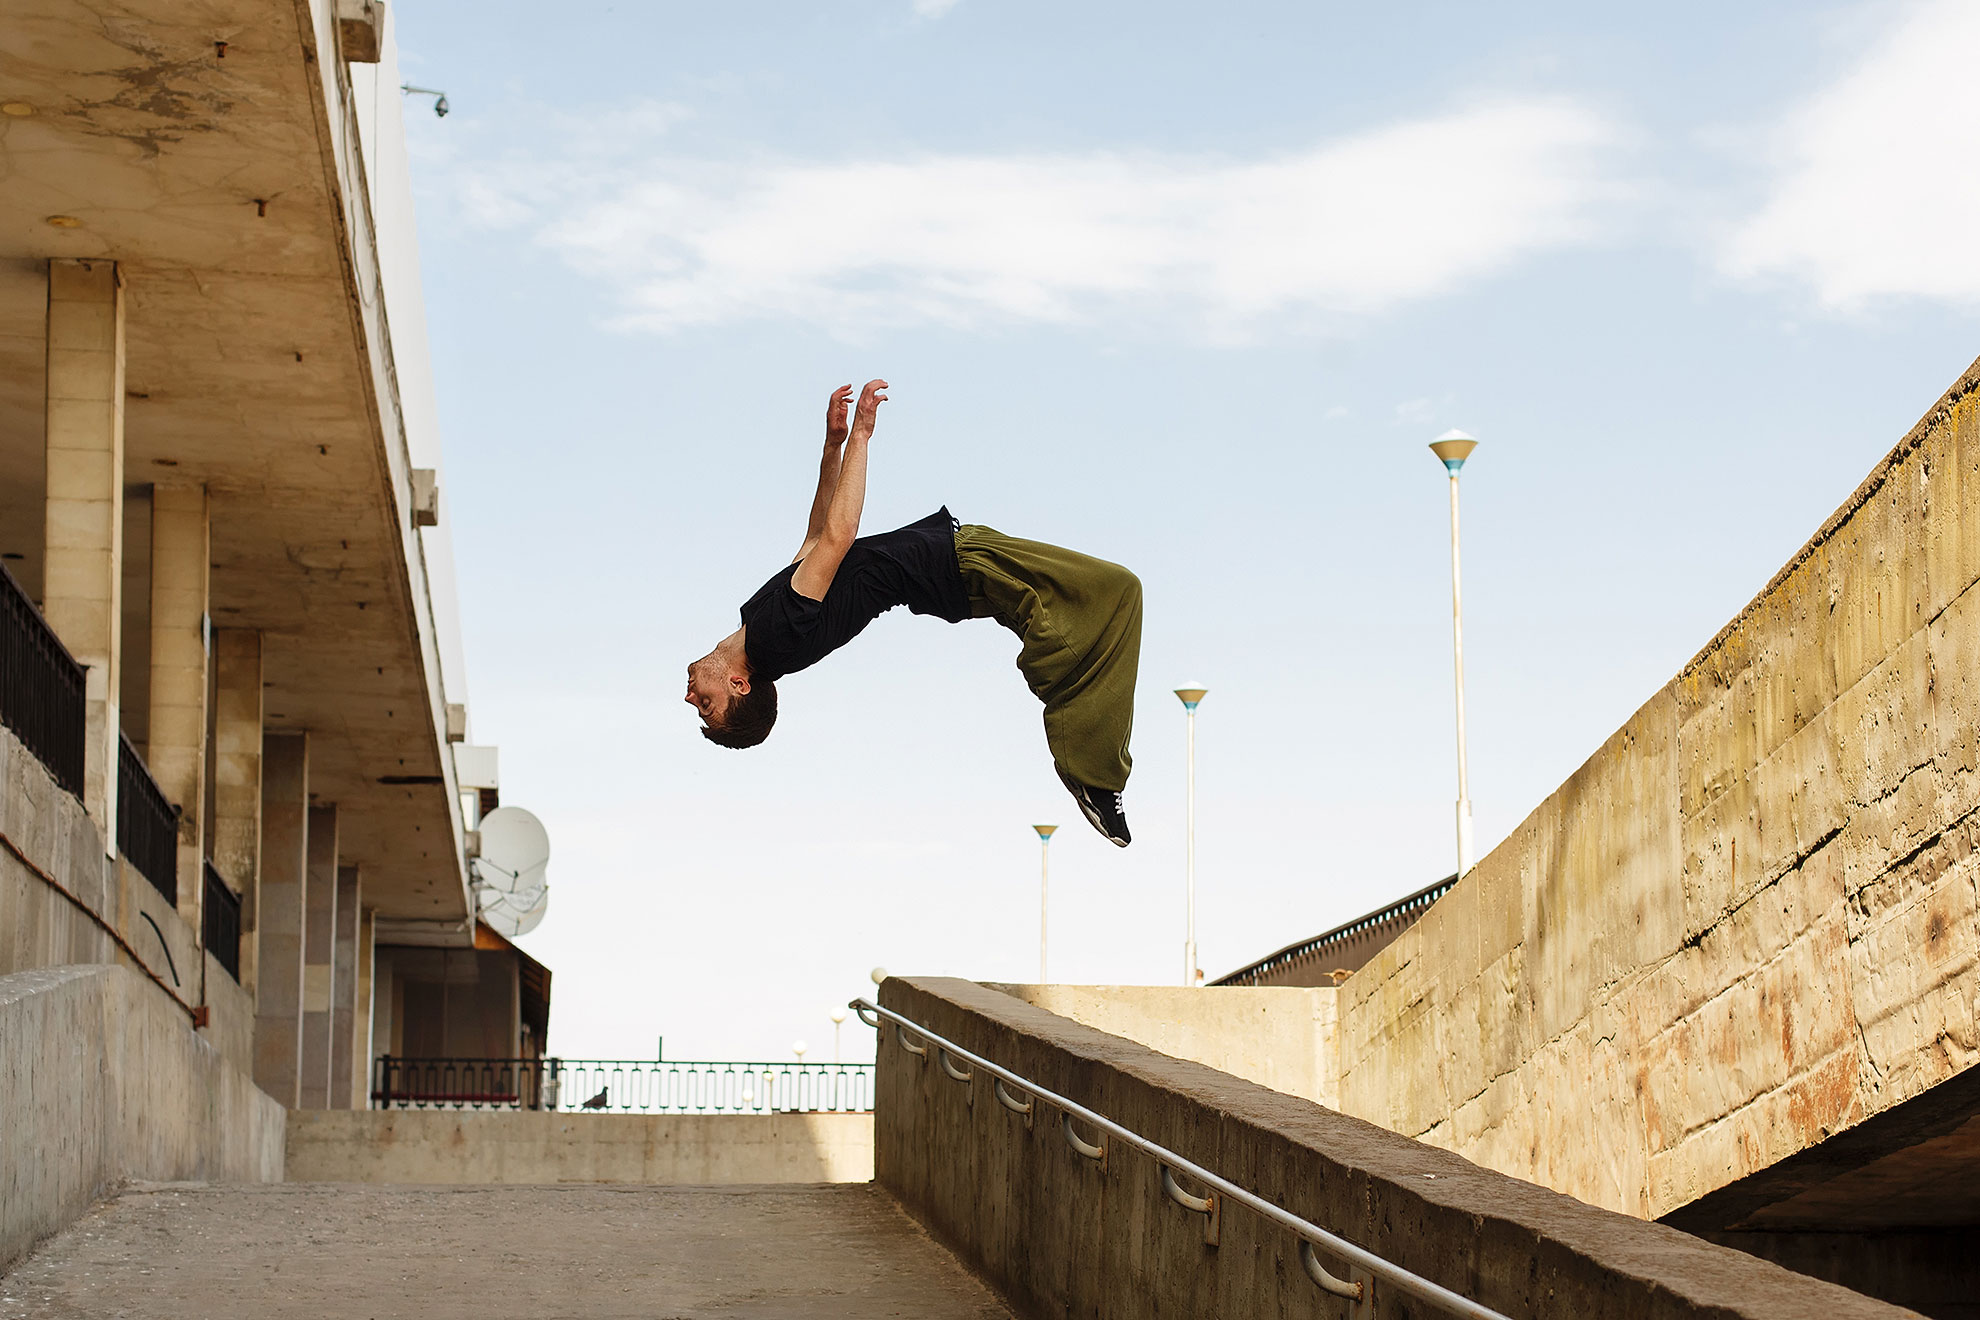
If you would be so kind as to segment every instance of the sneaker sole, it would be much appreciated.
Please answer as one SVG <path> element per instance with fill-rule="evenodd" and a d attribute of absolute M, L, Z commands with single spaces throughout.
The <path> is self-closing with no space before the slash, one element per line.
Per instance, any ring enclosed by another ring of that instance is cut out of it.
<path fill-rule="evenodd" d="M 1084 817 L 1095 830 L 1099 834 L 1117 847 L 1127 848 L 1132 840 L 1120 838 L 1112 834 L 1099 814 L 1089 806 L 1085 798 L 1062 772 L 1059 776 Z"/>

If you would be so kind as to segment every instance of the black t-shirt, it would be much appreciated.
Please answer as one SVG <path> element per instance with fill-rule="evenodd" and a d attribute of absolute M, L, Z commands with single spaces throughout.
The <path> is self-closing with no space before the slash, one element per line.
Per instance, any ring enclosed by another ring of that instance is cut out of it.
<path fill-rule="evenodd" d="M 791 586 L 797 563 L 772 576 L 740 609 L 751 675 L 771 682 L 811 665 L 858 635 L 877 615 L 902 604 L 913 612 L 959 623 L 970 616 L 970 607 L 958 565 L 955 546 L 956 521 L 946 508 L 894 531 L 856 539 L 843 559 L 822 602 L 807 599 Z"/>

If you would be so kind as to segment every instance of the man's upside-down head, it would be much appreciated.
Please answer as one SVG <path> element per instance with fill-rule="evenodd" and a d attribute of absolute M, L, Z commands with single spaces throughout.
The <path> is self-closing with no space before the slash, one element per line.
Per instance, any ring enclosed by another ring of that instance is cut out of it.
<path fill-rule="evenodd" d="M 689 665 L 686 701 L 702 714 L 704 737 L 721 746 L 744 750 L 766 740 L 777 719 L 777 691 L 774 683 L 764 679 L 752 679 L 746 657 L 733 637 Z"/>

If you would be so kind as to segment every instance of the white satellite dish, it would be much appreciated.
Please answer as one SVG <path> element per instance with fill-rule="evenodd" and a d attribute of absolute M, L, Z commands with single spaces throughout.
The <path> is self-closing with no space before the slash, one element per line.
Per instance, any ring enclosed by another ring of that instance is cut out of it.
<path fill-rule="evenodd" d="M 480 919 L 497 932 L 511 938 L 527 934 L 539 925 L 547 910 L 548 895 L 547 886 L 535 890 L 532 901 L 526 906 L 504 896 L 495 896 L 483 890 Z"/>
<path fill-rule="evenodd" d="M 483 817 L 480 826 L 480 850 L 473 863 L 474 880 L 481 886 L 500 893 L 514 893 L 529 886 L 524 878 L 536 873 L 538 885 L 550 855 L 548 835 L 542 824 L 532 813 L 518 807 L 500 807 Z"/>
<path fill-rule="evenodd" d="M 547 912 L 547 889 L 542 898 L 529 910 L 522 915 L 513 934 L 515 936 L 527 935 L 539 925 Z"/>
<path fill-rule="evenodd" d="M 548 906 L 547 863 L 551 852 L 546 829 L 532 813 L 517 807 L 500 807 L 483 817 L 480 826 L 480 852 L 471 865 L 479 917 L 505 938 L 528 933 L 540 923 Z"/>

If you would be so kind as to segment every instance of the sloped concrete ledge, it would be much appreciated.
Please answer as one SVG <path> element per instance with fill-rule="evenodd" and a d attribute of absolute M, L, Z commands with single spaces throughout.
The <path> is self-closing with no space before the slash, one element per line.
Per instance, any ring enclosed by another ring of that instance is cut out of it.
<path fill-rule="evenodd" d="M 1403 1267 L 1510 1315 L 1535 1320 L 1645 1320 L 1699 1316 L 1767 1320 L 1852 1320 L 1915 1314 L 1652 1223 L 1599 1209 L 1337 1112 L 1089 1028 L 966 980 L 894 978 L 882 986 L 881 1003 L 956 1042 L 1099 1112 Z M 1303 1275 L 1293 1237 L 1238 1206 L 1223 1213 L 1220 1247 L 1205 1246 L 1201 1220 L 1163 1197 L 1155 1163 L 1131 1151 L 1112 1152 L 1103 1170 L 1071 1152 L 1049 1112 L 1032 1126 L 997 1103 L 984 1076 L 962 1085 L 943 1074 L 931 1054 L 916 1057 L 899 1048 L 889 1027 L 878 1057 L 876 1180 L 1026 1313 L 1059 1317 L 1339 1317 L 1342 1304 L 1321 1294 Z M 1426 1315 L 1423 1305 L 1378 1287 L 1374 1316 Z"/>
<path fill-rule="evenodd" d="M 187 1024 L 185 1016 L 128 968 L 109 965 L 72 965 L 0 976 L 0 1270 L 5 1270 L 42 1238 L 70 1223 L 115 1185 L 126 1180 L 252 1182 L 281 1180 L 283 1162 L 284 1111 Z"/>

